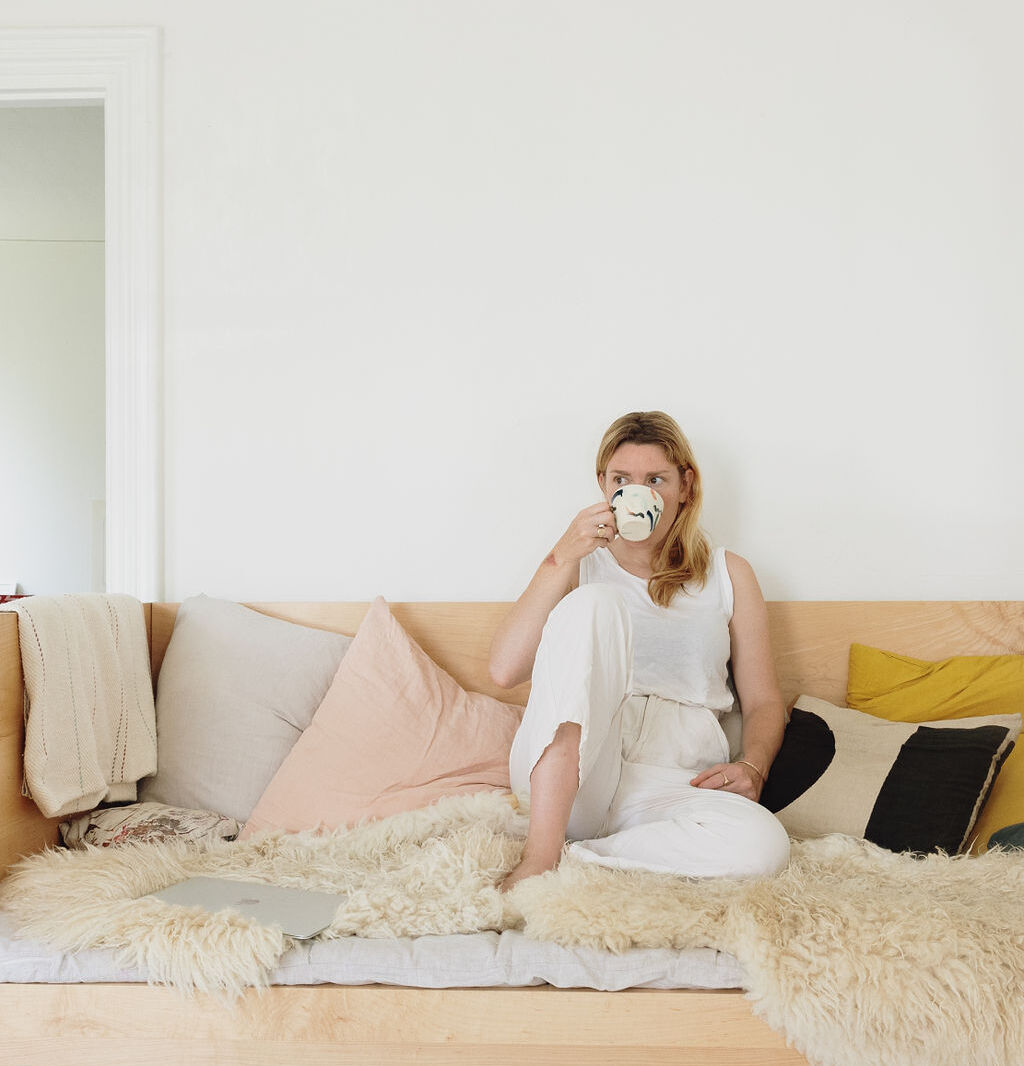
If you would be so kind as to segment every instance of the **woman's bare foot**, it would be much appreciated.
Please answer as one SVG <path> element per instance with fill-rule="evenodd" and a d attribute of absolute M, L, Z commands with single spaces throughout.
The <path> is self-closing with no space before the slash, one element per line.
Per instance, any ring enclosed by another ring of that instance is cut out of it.
<path fill-rule="evenodd" d="M 554 869 L 558 863 L 558 855 L 556 854 L 553 860 L 547 859 L 534 859 L 524 854 L 521 861 L 505 878 L 498 887 L 501 893 L 507 892 L 524 879 L 544 873 Z"/>
<path fill-rule="evenodd" d="M 566 830 L 572 806 L 579 787 L 579 754 L 582 726 L 573 722 L 563 722 L 556 731 L 554 738 L 538 760 L 531 774 L 531 795 L 528 830 L 520 863 L 509 873 L 499 887 L 501 892 L 507 892 L 522 880 L 554 869 L 558 864 L 566 838 Z"/>

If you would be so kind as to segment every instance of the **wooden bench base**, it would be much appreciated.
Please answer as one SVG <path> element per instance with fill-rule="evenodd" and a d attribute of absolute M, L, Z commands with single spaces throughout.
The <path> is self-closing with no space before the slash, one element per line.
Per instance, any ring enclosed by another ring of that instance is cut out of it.
<path fill-rule="evenodd" d="M 785 1039 L 755 1017 L 741 992 L 636 990 L 611 993 L 550 988 L 433 990 L 371 986 L 341 988 L 329 986 L 281 987 L 247 993 L 235 1006 L 202 995 L 188 1000 L 168 989 L 123 985 L 0 985 L 3 1061 L 20 1066 L 136 1066 L 140 1063 L 210 1066 L 368 1066 L 372 1064 L 466 1064 L 470 1066 L 558 1066 L 579 1062 L 592 1066 L 626 1066 L 631 1063 L 712 1066 L 806 1066 L 806 1058 L 786 1046 Z"/>

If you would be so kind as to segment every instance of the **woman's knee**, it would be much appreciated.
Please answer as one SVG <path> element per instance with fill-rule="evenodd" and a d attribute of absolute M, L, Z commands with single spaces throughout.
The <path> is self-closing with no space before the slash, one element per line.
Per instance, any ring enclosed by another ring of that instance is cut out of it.
<path fill-rule="evenodd" d="M 534 690 L 553 687 L 563 694 L 566 687 L 572 689 L 597 683 L 601 689 L 609 687 L 617 691 L 616 705 L 623 698 L 632 682 L 632 640 L 631 621 L 624 597 L 620 591 L 608 585 L 587 584 L 566 595 L 552 611 L 544 628 L 533 671 Z"/>
<path fill-rule="evenodd" d="M 785 829 L 776 817 L 764 807 L 751 803 L 736 836 L 735 845 L 735 877 L 775 876 L 787 868 L 790 857 L 790 839 Z"/>
<path fill-rule="evenodd" d="M 609 624 L 628 630 L 630 621 L 625 598 L 621 591 L 614 586 L 603 583 L 590 583 L 581 585 L 569 593 L 558 603 L 549 616 L 549 622 L 568 623 L 574 626 Z"/>
<path fill-rule="evenodd" d="M 559 659 L 568 654 L 581 655 L 591 663 L 617 662 L 626 667 L 632 663 L 632 623 L 624 595 L 619 589 L 607 584 L 595 583 L 582 585 L 565 596 L 550 614 L 542 636 L 541 651 L 558 649 Z"/>
<path fill-rule="evenodd" d="M 713 792 L 710 796 L 699 796 L 699 808 L 688 802 L 672 820 L 678 832 L 667 837 L 667 854 L 672 856 L 672 864 L 694 876 L 736 878 L 773 876 L 783 871 L 789 863 L 790 843 L 788 835 L 776 817 L 757 803 L 730 793 Z M 682 854 L 673 855 L 672 840 L 678 844 Z"/>

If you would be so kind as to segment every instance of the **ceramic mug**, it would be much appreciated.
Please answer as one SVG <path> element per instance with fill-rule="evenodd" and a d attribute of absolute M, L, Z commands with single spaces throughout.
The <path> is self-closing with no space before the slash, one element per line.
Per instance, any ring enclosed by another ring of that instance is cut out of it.
<path fill-rule="evenodd" d="M 650 536 L 663 512 L 664 506 L 662 497 L 648 486 L 637 484 L 630 484 L 617 489 L 611 497 L 610 505 L 615 517 L 618 534 L 626 540 L 633 541 L 642 541 Z"/>

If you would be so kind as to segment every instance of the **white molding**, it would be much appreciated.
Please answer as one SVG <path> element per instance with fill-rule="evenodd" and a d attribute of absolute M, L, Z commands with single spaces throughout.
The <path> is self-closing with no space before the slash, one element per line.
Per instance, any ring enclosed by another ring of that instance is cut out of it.
<path fill-rule="evenodd" d="M 0 29 L 0 105 L 101 101 L 105 110 L 106 411 L 106 590 L 127 593 L 146 601 L 163 599 L 161 278 L 160 33 L 155 27 L 88 29 Z"/>

